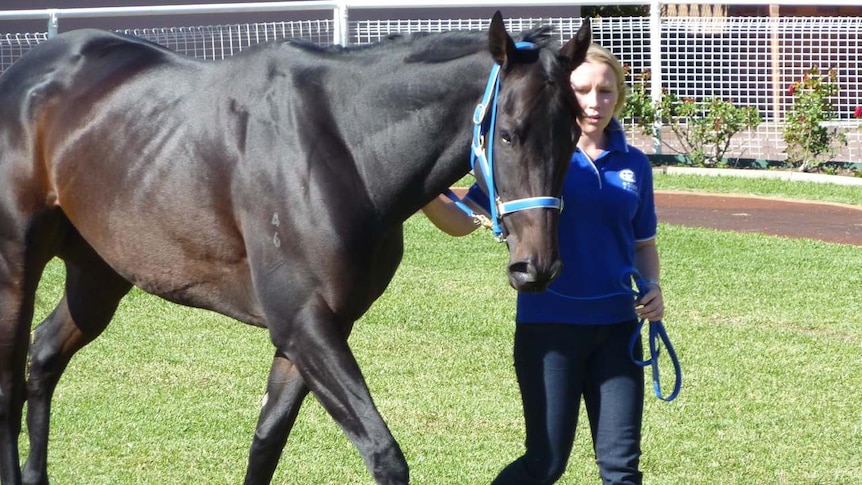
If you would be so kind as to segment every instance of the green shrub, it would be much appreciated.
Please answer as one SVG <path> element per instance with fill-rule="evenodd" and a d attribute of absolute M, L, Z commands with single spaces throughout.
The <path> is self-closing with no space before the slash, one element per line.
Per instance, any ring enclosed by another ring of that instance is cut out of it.
<path fill-rule="evenodd" d="M 634 84 L 623 111 L 623 117 L 632 118 L 636 124 L 646 135 L 655 137 L 659 135 L 656 121 L 661 119 L 662 125 L 668 126 L 679 142 L 680 149 L 668 144 L 663 140 L 664 145 L 682 155 L 694 166 L 713 167 L 725 165 L 725 155 L 730 148 L 733 136 L 746 129 L 756 129 L 761 122 L 761 116 L 756 108 L 736 106 L 732 101 L 715 98 L 699 101 L 689 98 L 681 98 L 675 94 L 664 90 L 658 102 L 653 102 L 649 93 L 650 72 L 645 70 Z"/>

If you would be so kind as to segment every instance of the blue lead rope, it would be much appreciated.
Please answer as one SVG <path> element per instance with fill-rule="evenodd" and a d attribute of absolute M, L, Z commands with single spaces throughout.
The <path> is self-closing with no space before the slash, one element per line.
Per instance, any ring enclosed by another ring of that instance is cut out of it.
<path fill-rule="evenodd" d="M 681 367 L 677 355 L 661 320 L 649 322 L 648 342 L 649 352 L 649 360 L 639 360 L 635 358 L 634 351 L 646 319 L 640 319 L 629 343 L 629 354 L 632 361 L 637 365 L 644 367 L 651 366 L 654 393 L 658 399 L 669 402 L 675 399 L 681 390 L 682 380 Z M 675 377 L 675 383 L 671 394 L 665 397 L 662 392 L 660 382 L 659 362 L 660 344 L 665 347 L 674 367 Z M 638 289 L 638 297 L 643 297 L 647 292 L 647 284 L 638 274 L 634 272 L 635 283 Z"/>

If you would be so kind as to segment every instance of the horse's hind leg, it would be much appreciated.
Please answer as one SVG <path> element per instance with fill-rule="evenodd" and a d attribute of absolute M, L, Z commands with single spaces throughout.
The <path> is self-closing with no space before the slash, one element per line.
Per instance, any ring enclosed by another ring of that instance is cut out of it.
<path fill-rule="evenodd" d="M 20 483 L 20 468 L 18 442 L 21 426 L 22 411 L 25 399 L 25 370 L 29 333 L 29 327 L 33 313 L 35 288 L 29 289 L 24 287 L 23 276 L 13 274 L 12 268 L 15 264 L 5 249 L 0 256 L 0 483 L 12 485 Z"/>
<path fill-rule="evenodd" d="M 114 314 L 120 301 L 130 291 L 131 285 L 117 274 L 88 247 L 81 243 L 75 250 L 75 257 L 66 259 L 66 280 L 64 296 L 51 315 L 34 330 L 31 346 L 29 376 L 27 382 L 27 393 L 28 406 L 27 421 L 30 440 L 30 453 L 23 470 L 23 482 L 28 485 L 44 485 L 48 483 L 47 468 L 47 456 L 51 400 L 58 381 L 74 353 L 93 340 L 104 331 Z"/>
<path fill-rule="evenodd" d="M 26 397 L 25 370 L 29 344 L 30 329 L 34 313 L 35 295 L 44 267 L 53 256 L 64 232 L 58 213 L 49 211 L 36 216 L 16 211 L 16 204 L 4 204 L 0 209 L 0 484 L 13 485 L 21 483 L 21 476 L 18 445 L 23 407 Z M 18 186 L 6 186 L 0 182 L 0 194 L 14 201 Z"/>

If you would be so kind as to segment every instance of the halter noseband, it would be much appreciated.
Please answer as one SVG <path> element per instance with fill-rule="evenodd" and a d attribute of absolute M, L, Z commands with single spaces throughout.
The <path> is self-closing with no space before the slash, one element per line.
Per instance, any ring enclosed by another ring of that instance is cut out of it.
<path fill-rule="evenodd" d="M 493 160 L 493 151 L 497 109 L 497 98 L 499 93 L 501 68 L 500 64 L 495 64 L 490 74 L 482 100 L 477 106 L 474 112 L 473 119 L 474 128 L 470 162 L 474 175 L 477 161 L 487 190 L 490 203 L 490 222 L 485 217 L 475 214 L 469 207 L 457 200 L 454 194 L 448 193 L 449 197 L 453 199 L 458 207 L 472 217 L 479 223 L 491 229 L 498 240 L 503 241 L 501 222 L 504 215 L 528 209 L 543 208 L 562 210 L 562 201 L 559 197 L 544 196 L 532 197 L 503 202 L 498 195 L 494 179 Z M 530 42 L 517 42 L 516 49 L 529 49 L 535 46 Z"/>

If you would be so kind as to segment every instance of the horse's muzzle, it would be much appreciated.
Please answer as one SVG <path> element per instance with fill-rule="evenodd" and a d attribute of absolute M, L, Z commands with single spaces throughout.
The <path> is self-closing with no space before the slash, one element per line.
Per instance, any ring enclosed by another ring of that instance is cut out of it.
<path fill-rule="evenodd" d="M 550 283 L 559 275 L 562 268 L 562 263 L 559 259 L 555 259 L 552 263 L 541 268 L 529 260 L 511 263 L 508 268 L 508 273 L 510 285 L 516 290 L 520 292 L 540 292 L 546 290 Z"/>

